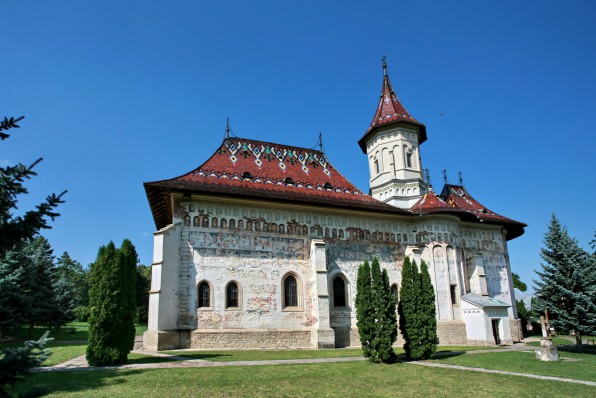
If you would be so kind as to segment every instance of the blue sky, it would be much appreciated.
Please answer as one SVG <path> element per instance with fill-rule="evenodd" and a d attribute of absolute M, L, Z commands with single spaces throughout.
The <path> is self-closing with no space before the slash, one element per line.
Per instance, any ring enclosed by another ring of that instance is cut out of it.
<path fill-rule="evenodd" d="M 482 203 L 498 213 L 529 224 L 525 235 L 509 243 L 512 268 L 529 284 L 540 262 L 539 251 L 552 211 L 586 249 L 596 227 L 595 139 L 594 116 L 596 105 L 596 2 L 588 1 L 551 2 L 547 1 L 454 2 L 428 1 L 326 2 L 314 5 L 307 2 L 226 1 L 130 2 L 21 1 L 4 3 L 0 35 L 0 116 L 26 116 L 21 128 L 0 145 L 1 164 L 30 163 L 40 156 L 46 158 L 37 168 L 39 175 L 27 183 L 31 195 L 20 198 L 20 210 L 27 210 L 50 193 L 69 190 L 52 230 L 44 232 L 58 254 L 65 250 L 84 264 L 92 262 L 103 243 L 131 238 L 145 264 L 151 263 L 153 222 L 142 183 L 177 176 L 203 163 L 221 143 L 228 115 L 237 136 L 312 148 L 322 131 L 329 160 L 359 188 L 368 191 L 368 164 L 357 144 L 372 119 L 382 84 L 381 56 L 387 56 L 391 81 L 406 109 L 427 126 L 428 140 L 421 147 L 423 166 L 428 167 L 437 190 L 442 184 L 441 169 L 446 168 L 451 182 L 457 182 L 457 172 L 462 170 L 465 186 Z"/>

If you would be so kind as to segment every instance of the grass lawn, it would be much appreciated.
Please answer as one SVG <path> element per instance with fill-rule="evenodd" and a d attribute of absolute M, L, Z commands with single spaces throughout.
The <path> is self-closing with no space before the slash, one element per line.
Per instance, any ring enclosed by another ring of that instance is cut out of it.
<path fill-rule="evenodd" d="M 189 359 L 201 359 L 214 362 L 243 361 L 277 360 L 298 359 L 324 358 L 347 357 L 358 357 L 362 356 L 362 350 L 359 348 L 348 348 L 346 349 L 297 350 L 216 350 L 212 351 L 188 350 L 184 350 L 164 351 L 164 353 L 185 357 Z M 448 352 L 467 351 L 485 349 L 494 347 L 466 346 L 445 346 L 438 348 L 437 352 Z M 400 348 L 395 349 L 396 354 L 403 356 L 404 350 Z"/>
<path fill-rule="evenodd" d="M 57 372 L 36 374 L 28 380 L 29 387 L 47 387 L 50 391 L 49 397 L 151 397 L 166 396 L 170 397 L 195 396 L 223 397 L 236 396 L 242 397 L 337 396 L 353 397 L 360 396 L 441 397 L 465 396 L 484 397 L 583 397 L 596 395 L 596 387 L 518 377 L 476 373 L 447 369 L 425 368 L 407 364 L 377 365 L 362 361 L 357 362 L 295 365 L 200 368 L 192 368 L 62 373 Z"/>
<path fill-rule="evenodd" d="M 596 355 L 593 353 L 583 353 L 581 354 L 559 350 L 559 355 L 564 358 L 576 359 L 578 361 L 573 361 L 543 362 L 535 359 L 535 354 L 532 349 L 532 352 L 518 352 L 486 353 L 474 355 L 455 355 L 451 357 L 445 357 L 433 360 L 440 363 L 508 371 L 577 379 L 591 381 L 596 381 Z"/>

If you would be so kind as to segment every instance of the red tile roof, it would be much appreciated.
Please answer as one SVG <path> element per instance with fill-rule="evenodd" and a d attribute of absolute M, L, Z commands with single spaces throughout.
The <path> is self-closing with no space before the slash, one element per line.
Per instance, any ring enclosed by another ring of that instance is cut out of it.
<path fill-rule="evenodd" d="M 507 218 L 496 213 L 487 208 L 471 196 L 463 186 L 459 185 L 445 184 L 441 193 L 438 197 L 431 186 L 428 191 L 410 210 L 416 213 L 426 214 L 433 213 L 450 213 L 457 214 L 462 220 L 483 222 L 500 224 L 505 226 L 508 231 L 507 238 L 509 240 L 514 238 L 523 234 L 526 224 Z"/>
<path fill-rule="evenodd" d="M 171 179 L 144 183 L 145 188 L 158 230 L 172 221 L 170 191 L 193 192 L 208 194 L 222 194 L 270 200 L 281 200 L 290 202 L 332 206 L 404 214 L 412 213 L 381 202 L 362 192 L 337 171 L 322 152 L 315 150 L 234 137 L 225 140 L 216 152 L 203 164 L 190 172 Z"/>
<path fill-rule="evenodd" d="M 366 141 L 372 131 L 379 127 L 397 123 L 403 123 L 417 126 L 419 131 L 418 135 L 419 139 L 419 144 L 422 144 L 427 138 L 425 125 L 421 123 L 408 113 L 404 106 L 400 102 L 393 89 L 386 70 L 386 65 L 384 65 L 384 73 L 382 90 L 377 109 L 371 123 L 363 137 L 358 142 L 364 153 L 366 153 Z"/>

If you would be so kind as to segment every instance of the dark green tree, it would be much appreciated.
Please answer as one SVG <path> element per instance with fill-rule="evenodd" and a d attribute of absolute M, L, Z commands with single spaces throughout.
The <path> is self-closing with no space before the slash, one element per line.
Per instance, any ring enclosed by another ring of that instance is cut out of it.
<path fill-rule="evenodd" d="M 134 346 L 135 332 L 135 322 L 137 318 L 136 287 L 136 270 L 139 260 L 135 247 L 129 239 L 125 239 L 122 244 L 119 253 L 122 259 L 123 265 L 121 269 L 121 275 L 120 279 L 121 283 L 121 288 L 126 294 L 126 308 L 128 309 L 128 313 L 123 324 L 126 328 L 125 333 L 130 344 L 130 350 L 132 350 Z"/>
<path fill-rule="evenodd" d="M 364 357 L 370 358 L 371 354 L 371 346 L 373 337 L 374 315 L 375 317 L 374 311 L 371 284 L 371 270 L 367 259 L 359 268 L 357 275 L 357 288 L 355 304 L 356 304 L 356 313 L 358 330 Z"/>
<path fill-rule="evenodd" d="M 512 273 L 513 283 L 514 287 L 523 292 L 525 292 L 527 291 L 527 287 L 526 283 L 522 282 L 518 274 L 514 273 Z"/>
<path fill-rule="evenodd" d="M 135 288 L 135 268 L 131 265 L 133 256 L 136 262 L 136 252 L 127 242 L 122 249 L 117 249 L 111 241 L 107 246 L 100 247 L 97 259 L 91 266 L 90 291 L 90 298 L 89 339 L 86 357 L 90 365 L 99 366 L 119 364 L 124 363 L 134 344 L 134 317 L 133 312 L 136 306 L 134 302 Z"/>
<path fill-rule="evenodd" d="M 357 282 L 357 317 L 364 355 L 372 362 L 390 362 L 396 357 L 392 347 L 397 335 L 397 327 L 395 311 L 395 300 L 390 288 L 388 275 L 386 270 L 381 271 L 379 261 L 375 257 L 370 268 L 367 261 L 360 267 Z M 360 329 L 360 325 L 364 325 L 364 333 Z"/>
<path fill-rule="evenodd" d="M 55 324 L 57 309 L 56 294 L 54 286 L 56 278 L 55 273 L 53 251 L 47 239 L 42 236 L 37 236 L 29 243 L 24 246 L 22 260 L 24 266 L 24 270 L 19 282 L 19 286 L 26 294 L 26 301 L 21 307 L 25 312 L 25 316 L 26 320 L 29 325 L 29 331 L 28 335 L 31 339 L 33 328 L 37 325 L 50 325 Z"/>
<path fill-rule="evenodd" d="M 146 325 L 148 321 L 149 294 L 151 279 L 151 267 L 139 264 L 136 269 L 136 292 L 137 314 L 137 322 Z"/>
<path fill-rule="evenodd" d="M 527 336 L 528 331 L 527 324 L 528 326 L 529 316 L 527 309 L 523 300 L 516 300 L 516 307 L 518 315 L 521 325 L 524 336 Z"/>
<path fill-rule="evenodd" d="M 22 257 L 21 253 L 10 251 L 0 256 L 0 338 L 12 335 L 26 322 L 26 312 L 25 303 L 27 303 L 27 292 L 22 289 L 19 285 L 19 281 L 24 278 L 25 270 L 22 266 Z"/>
<path fill-rule="evenodd" d="M 82 306 L 87 306 L 89 302 L 89 270 L 84 267 L 79 261 L 72 259 L 68 252 L 65 251 L 56 261 L 56 270 L 59 278 L 63 278 L 70 284 L 74 286 L 73 304 L 75 307 Z"/>
<path fill-rule="evenodd" d="M 30 239 L 42 229 L 52 228 L 47 223 L 48 218 L 53 219 L 59 215 L 54 209 L 63 202 L 62 197 L 66 191 L 58 195 L 53 194 L 47 197 L 45 201 L 36 206 L 36 210 L 31 210 L 22 215 L 16 215 L 14 211 L 17 207 L 17 196 L 27 194 L 28 190 L 22 185 L 25 180 L 37 175 L 33 169 L 43 158 L 39 158 L 29 166 L 20 163 L 14 166 L 0 167 L 0 238 L 0 256 L 10 250 L 18 250 L 17 246 L 25 240 Z M 0 139 L 4 140 L 10 136 L 6 131 L 19 127 L 18 122 L 24 118 L 5 118 L 0 123 Z"/>
<path fill-rule="evenodd" d="M 581 336 L 594 333 L 596 328 L 596 258 L 579 247 L 577 240 L 570 237 L 566 228 L 562 226 L 554 214 L 544 238 L 544 246 L 541 250 L 542 264 L 542 270 L 536 272 L 539 278 L 534 281 L 537 300 L 535 307 L 536 315 L 541 314 L 548 308 L 551 324 L 561 332 L 575 331 L 577 348 L 581 350 Z"/>
<path fill-rule="evenodd" d="M 398 307 L 399 321 L 399 328 L 404 340 L 404 349 L 408 358 L 412 358 L 412 347 L 416 347 L 416 340 L 420 333 L 418 312 L 417 287 L 419 285 L 418 278 L 418 271 L 415 263 L 412 263 L 408 257 L 404 257 L 402 268 L 402 277 Z"/>
<path fill-rule="evenodd" d="M 4 348 L 0 353 L 0 397 L 11 397 L 7 387 L 14 387 L 17 382 L 22 381 L 29 375 L 32 368 L 37 367 L 52 354 L 50 350 L 45 348 L 45 345 L 53 339 L 48 338 L 49 332 L 45 332 L 38 341 L 26 341 L 23 347 L 11 348 Z M 34 390 L 18 396 L 27 397 L 36 397 L 42 395 L 46 391 Z"/>
<path fill-rule="evenodd" d="M 420 324 L 422 328 L 421 331 L 420 345 L 417 349 L 417 357 L 420 359 L 429 359 L 436 351 L 437 346 L 439 342 L 437 334 L 436 309 L 435 304 L 435 295 L 428 268 L 423 259 L 420 266 L 419 289 L 419 314 L 421 318 Z"/>

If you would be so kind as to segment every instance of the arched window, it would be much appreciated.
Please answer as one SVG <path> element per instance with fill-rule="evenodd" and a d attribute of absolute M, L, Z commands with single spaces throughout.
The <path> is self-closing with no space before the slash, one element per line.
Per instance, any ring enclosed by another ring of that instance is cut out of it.
<path fill-rule="evenodd" d="M 238 229 L 244 229 L 244 221 L 242 220 L 238 220 L 238 221 L 237 225 Z"/>
<path fill-rule="evenodd" d="M 333 303 L 334 307 L 346 307 L 346 285 L 344 280 L 341 276 L 337 276 L 333 281 Z"/>
<path fill-rule="evenodd" d="M 229 227 L 230 229 L 234 229 L 236 225 L 234 224 L 236 224 L 234 219 L 230 219 L 229 222 Z"/>
<path fill-rule="evenodd" d="M 198 289 L 198 308 L 210 308 L 211 306 L 211 290 L 208 282 L 204 281 L 203 281 L 199 284 Z"/>
<path fill-rule="evenodd" d="M 393 295 L 395 301 L 395 305 L 397 306 L 399 301 L 398 288 L 397 284 L 393 284 L 391 287 L 391 291 Z"/>
<path fill-rule="evenodd" d="M 222 218 L 220 222 L 220 228 L 224 229 L 227 228 L 227 220 L 224 218 Z"/>
<path fill-rule="evenodd" d="M 202 227 L 208 228 L 209 226 L 209 218 L 208 216 L 204 216 L 202 219 Z"/>
<path fill-rule="evenodd" d="M 200 226 L 200 220 L 198 216 L 195 216 L 193 219 L 193 226 L 198 227 Z"/>
<path fill-rule="evenodd" d="M 215 216 L 213 219 L 212 217 L 212 228 L 218 228 L 218 220 Z"/>
<path fill-rule="evenodd" d="M 240 304 L 240 293 L 238 285 L 236 282 L 230 282 L 226 288 L 226 308 L 236 308 L 240 307 L 239 302 Z"/>
<path fill-rule="evenodd" d="M 288 275 L 283 282 L 283 308 L 290 307 L 298 307 L 298 284 L 295 275 Z"/>

